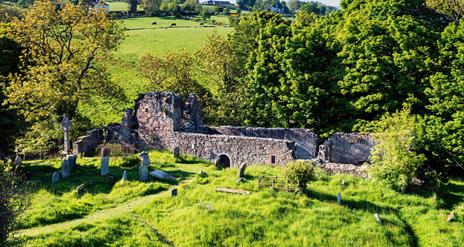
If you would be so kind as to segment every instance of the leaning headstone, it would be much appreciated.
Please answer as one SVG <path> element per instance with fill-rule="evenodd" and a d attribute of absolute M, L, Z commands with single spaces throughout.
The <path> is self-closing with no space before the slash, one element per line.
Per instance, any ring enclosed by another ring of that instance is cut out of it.
<path fill-rule="evenodd" d="M 337 196 L 337 204 L 341 205 L 341 193 L 339 192 Z"/>
<path fill-rule="evenodd" d="M 453 210 L 448 216 L 447 218 L 447 222 L 450 222 L 454 220 L 455 218 L 455 214 Z"/>
<path fill-rule="evenodd" d="M 69 169 L 74 169 L 76 166 L 76 156 L 74 155 L 67 155 L 66 159 L 67 159 L 69 167 L 71 168 Z"/>
<path fill-rule="evenodd" d="M 179 147 L 175 147 L 173 150 L 173 156 L 176 160 L 177 159 L 180 157 L 180 149 Z"/>
<path fill-rule="evenodd" d="M 59 180 L 60 178 L 60 174 L 56 171 L 55 171 L 52 176 L 52 184 L 56 184 Z"/>
<path fill-rule="evenodd" d="M 62 159 L 61 168 L 61 173 L 63 178 L 65 178 L 71 175 L 70 172 L 70 168 L 67 160 L 65 158 L 63 161 Z"/>
<path fill-rule="evenodd" d="M 177 188 L 175 188 L 171 190 L 171 196 L 173 197 L 177 196 L 178 192 Z"/>
<path fill-rule="evenodd" d="M 242 163 L 239 169 L 239 173 L 238 175 L 239 179 L 242 178 L 244 178 L 245 174 L 246 167 L 247 167 L 246 163 Z"/>
<path fill-rule="evenodd" d="M 76 188 L 76 192 L 77 196 L 80 196 L 78 197 L 82 196 L 83 192 L 84 194 L 85 184 L 85 183 L 84 183 L 80 185 Z"/>
<path fill-rule="evenodd" d="M 125 169 L 123 172 L 122 181 L 127 181 L 128 180 L 127 176 L 127 172 Z"/>
<path fill-rule="evenodd" d="M 110 158 L 109 156 L 110 152 L 108 148 L 103 148 L 102 150 L 101 167 L 101 176 L 105 176 L 109 174 L 109 168 Z"/>

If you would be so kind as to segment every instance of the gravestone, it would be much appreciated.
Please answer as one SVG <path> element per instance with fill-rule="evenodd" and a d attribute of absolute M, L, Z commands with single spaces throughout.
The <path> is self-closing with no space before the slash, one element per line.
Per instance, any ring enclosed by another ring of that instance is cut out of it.
<path fill-rule="evenodd" d="M 374 216 L 378 224 L 382 224 L 382 221 L 377 213 L 375 213 Z"/>
<path fill-rule="evenodd" d="M 109 167 L 110 159 L 109 154 L 110 156 L 110 150 L 107 148 L 103 148 L 101 152 L 102 156 L 101 161 L 101 176 L 105 176 L 109 174 Z"/>
<path fill-rule="evenodd" d="M 55 171 L 52 176 L 52 184 L 56 184 L 59 180 L 60 178 L 60 174 L 56 171 Z"/>
<path fill-rule="evenodd" d="M 151 172 L 150 171 L 150 175 L 159 179 L 164 180 L 175 180 L 176 178 L 168 173 L 160 170 L 156 170 Z"/>
<path fill-rule="evenodd" d="M 139 169 L 139 180 L 142 181 L 147 181 L 148 179 L 148 166 L 142 165 L 141 165 Z"/>
<path fill-rule="evenodd" d="M 16 156 L 15 159 L 14 163 L 17 167 L 17 165 L 21 165 L 22 161 L 21 157 L 20 156 Z"/>
<path fill-rule="evenodd" d="M 453 210 L 448 216 L 447 218 L 447 222 L 450 222 L 454 220 L 455 218 L 455 214 Z"/>
<path fill-rule="evenodd" d="M 244 178 L 245 174 L 246 167 L 247 167 L 246 163 L 242 163 L 240 166 L 238 175 L 239 179 L 242 178 Z"/>
<path fill-rule="evenodd" d="M 341 205 L 341 193 L 339 192 L 337 196 L 337 204 Z"/>
<path fill-rule="evenodd" d="M 67 155 L 66 159 L 67 159 L 69 167 L 71 168 L 69 169 L 74 169 L 76 166 L 76 158 L 78 158 L 74 155 Z"/>
<path fill-rule="evenodd" d="M 122 181 L 127 181 L 128 180 L 127 176 L 127 172 L 125 169 L 123 172 Z"/>
<path fill-rule="evenodd" d="M 63 161 L 62 159 L 61 168 L 61 173 L 63 178 L 65 178 L 71 175 L 70 170 L 70 168 L 67 160 L 65 158 Z"/>
<path fill-rule="evenodd" d="M 76 188 L 76 192 L 77 196 L 80 196 L 78 197 L 82 196 L 83 192 L 84 194 L 85 184 L 85 183 L 84 183 L 80 185 Z"/>
<path fill-rule="evenodd" d="M 173 197 L 177 196 L 178 192 L 177 188 L 175 188 L 171 190 L 171 196 Z"/>
<path fill-rule="evenodd" d="M 149 173 L 148 172 L 148 168 L 150 164 L 150 160 L 147 152 L 145 151 L 144 151 L 140 154 L 141 164 L 141 165 L 139 169 L 139 180 L 142 181 L 147 181 Z"/>
<path fill-rule="evenodd" d="M 173 156 L 176 160 L 177 159 L 180 157 L 180 149 L 179 147 L 175 147 L 173 150 Z"/>
<path fill-rule="evenodd" d="M 61 124 L 61 129 L 63 130 L 64 134 L 63 141 L 64 139 L 64 147 L 63 154 L 67 155 L 70 151 L 70 141 L 69 134 L 71 127 L 71 123 L 69 119 L 65 113 L 63 116 L 63 118 Z"/>

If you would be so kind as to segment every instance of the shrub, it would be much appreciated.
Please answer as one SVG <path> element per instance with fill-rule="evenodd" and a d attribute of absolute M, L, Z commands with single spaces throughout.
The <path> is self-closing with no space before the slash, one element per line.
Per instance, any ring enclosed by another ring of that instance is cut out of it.
<path fill-rule="evenodd" d="M 16 226 L 18 222 L 18 217 L 23 213 L 27 206 L 29 201 L 26 184 L 24 180 L 14 174 L 12 164 L 6 163 L 0 160 L 0 247 L 6 241 L 9 235 Z"/>
<path fill-rule="evenodd" d="M 374 135 L 377 143 L 372 152 L 370 157 L 372 165 L 370 169 L 370 176 L 376 181 L 397 191 L 404 191 L 412 181 L 412 179 L 425 162 L 425 155 L 414 152 L 414 147 L 418 123 L 416 117 L 410 115 L 409 109 L 404 109 L 403 111 L 392 114 L 388 114 L 376 123 L 377 129 Z"/>
<path fill-rule="evenodd" d="M 285 176 L 287 180 L 289 189 L 301 192 L 305 191 L 307 182 L 315 180 L 315 164 L 312 162 L 295 161 L 288 164 L 285 172 Z"/>

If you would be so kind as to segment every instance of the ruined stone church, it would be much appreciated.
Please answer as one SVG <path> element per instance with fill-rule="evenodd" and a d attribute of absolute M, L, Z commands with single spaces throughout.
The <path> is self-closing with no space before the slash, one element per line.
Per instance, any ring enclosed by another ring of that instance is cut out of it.
<path fill-rule="evenodd" d="M 269 165 L 283 165 L 292 160 L 305 160 L 318 159 L 322 162 L 349 164 L 357 165 L 367 161 L 374 142 L 369 135 L 354 133 L 337 133 L 321 144 L 316 134 L 307 129 L 297 128 L 261 128 L 225 126 L 217 127 L 208 126 L 203 123 L 199 105 L 192 93 L 184 103 L 177 94 L 170 92 L 151 92 L 140 95 L 136 101 L 134 109 L 125 110 L 121 124 L 112 124 L 101 128 L 88 131 L 86 135 L 78 138 L 73 144 L 73 154 L 91 155 L 95 150 L 97 146 L 103 143 L 117 143 L 134 146 L 138 150 L 156 149 L 161 150 L 172 150 L 177 149 L 182 153 L 191 155 L 218 163 L 226 167 L 237 167 L 244 163 L 248 165 L 254 164 Z"/>

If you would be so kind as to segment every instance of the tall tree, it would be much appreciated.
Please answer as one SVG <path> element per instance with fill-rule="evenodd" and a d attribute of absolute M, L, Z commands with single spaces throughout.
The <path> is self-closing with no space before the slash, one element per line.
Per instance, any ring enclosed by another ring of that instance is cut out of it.
<path fill-rule="evenodd" d="M 75 120 L 79 118 L 77 110 L 78 104 L 92 94 L 107 95 L 108 91 L 117 96 L 115 86 L 107 80 L 105 67 L 102 62 L 111 55 L 111 51 L 115 49 L 123 38 L 122 30 L 116 22 L 109 19 L 104 12 L 96 9 L 87 9 L 80 5 L 66 4 L 60 7 L 47 0 L 38 1 L 26 12 L 23 19 L 17 19 L 12 22 L 8 31 L 9 37 L 17 42 L 22 49 L 20 72 L 13 75 L 6 90 L 7 100 L 11 108 L 17 110 L 31 126 L 28 133 L 36 137 L 28 139 L 29 148 L 42 148 L 38 139 L 45 143 L 52 143 L 56 136 L 50 134 L 50 130 L 56 129 L 59 115 L 66 114 Z"/>

